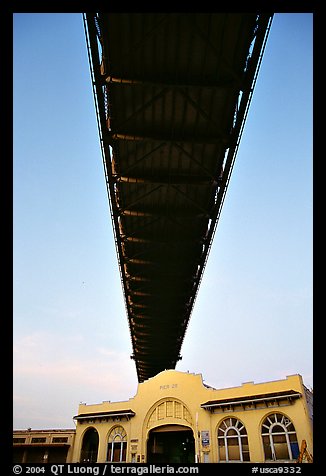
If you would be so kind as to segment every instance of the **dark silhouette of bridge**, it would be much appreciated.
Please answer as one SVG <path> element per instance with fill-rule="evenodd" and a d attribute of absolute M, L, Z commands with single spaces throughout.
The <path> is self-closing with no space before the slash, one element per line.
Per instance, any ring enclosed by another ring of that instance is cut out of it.
<path fill-rule="evenodd" d="M 273 17 L 272 13 L 161 13 L 87 13 L 83 15 L 104 168 L 120 272 L 138 379 L 140 383 L 163 370 L 175 368 L 206 264 L 225 197 Z"/>

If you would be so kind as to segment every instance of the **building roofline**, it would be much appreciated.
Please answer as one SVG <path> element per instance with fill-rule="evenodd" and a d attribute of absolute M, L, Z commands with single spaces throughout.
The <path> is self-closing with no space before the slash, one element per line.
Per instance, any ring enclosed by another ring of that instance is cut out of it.
<path fill-rule="evenodd" d="M 68 428 L 60 429 L 37 429 L 28 428 L 24 429 L 15 429 L 14 428 L 13 433 L 54 433 L 71 432 L 75 432 L 76 430 L 75 428 L 71 428 L 67 429 Z"/>
<path fill-rule="evenodd" d="M 302 394 L 293 390 L 286 390 L 288 391 L 274 392 L 268 393 L 250 396 L 237 397 L 233 398 L 221 399 L 208 401 L 202 404 L 201 403 L 201 407 L 205 409 L 220 406 L 224 406 L 238 404 L 247 403 L 251 402 L 255 403 L 259 401 L 276 400 L 287 398 L 301 398 Z"/>

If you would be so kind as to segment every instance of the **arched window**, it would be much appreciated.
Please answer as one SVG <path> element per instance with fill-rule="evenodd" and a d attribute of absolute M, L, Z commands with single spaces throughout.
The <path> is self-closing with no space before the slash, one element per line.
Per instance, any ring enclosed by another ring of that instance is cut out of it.
<path fill-rule="evenodd" d="M 275 413 L 266 417 L 262 424 L 262 436 L 265 458 L 265 460 L 296 460 L 299 454 L 299 448 L 295 429 L 293 424 L 287 416 L 279 413 Z"/>
<path fill-rule="evenodd" d="M 108 443 L 107 456 L 107 461 L 112 462 L 126 462 L 127 444 L 127 434 L 122 426 L 115 426 L 111 431 L 109 435 Z"/>
<path fill-rule="evenodd" d="M 85 433 L 83 439 L 80 462 L 83 463 L 92 463 L 97 462 L 97 458 L 99 439 L 98 433 L 95 428 L 89 428 Z"/>
<path fill-rule="evenodd" d="M 241 421 L 235 418 L 226 418 L 221 423 L 218 429 L 217 437 L 218 441 L 219 460 L 222 461 L 231 462 L 239 461 L 237 462 L 250 461 L 250 459 L 247 432 L 245 427 Z"/>

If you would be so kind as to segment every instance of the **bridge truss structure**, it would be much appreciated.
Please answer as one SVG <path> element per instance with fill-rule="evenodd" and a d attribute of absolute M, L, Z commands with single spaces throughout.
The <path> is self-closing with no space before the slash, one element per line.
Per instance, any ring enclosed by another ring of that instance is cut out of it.
<path fill-rule="evenodd" d="M 132 350 L 139 383 L 154 376 L 162 370 L 175 368 L 203 275 L 223 205 L 273 18 L 271 13 L 86 13 L 83 16 L 103 163 L 120 273 L 132 344 Z"/>

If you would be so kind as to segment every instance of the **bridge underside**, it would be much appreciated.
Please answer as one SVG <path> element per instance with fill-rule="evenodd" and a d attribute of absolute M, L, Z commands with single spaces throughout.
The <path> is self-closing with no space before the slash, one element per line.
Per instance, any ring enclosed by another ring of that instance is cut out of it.
<path fill-rule="evenodd" d="M 84 14 L 86 33 L 107 185 L 121 276 L 138 380 L 142 382 L 163 370 L 175 368 L 208 256 L 227 188 L 272 18 L 272 14 L 160 14 L 139 13 L 96 14 Z"/>

